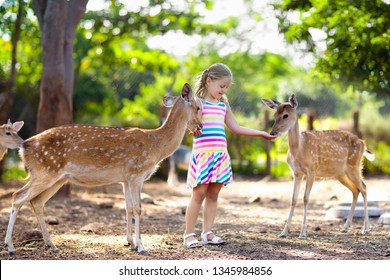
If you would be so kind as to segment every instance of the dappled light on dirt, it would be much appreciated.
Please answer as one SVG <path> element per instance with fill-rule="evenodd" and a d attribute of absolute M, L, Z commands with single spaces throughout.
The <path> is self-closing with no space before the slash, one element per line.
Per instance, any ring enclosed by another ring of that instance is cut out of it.
<path fill-rule="evenodd" d="M 218 246 L 207 246 L 190 250 L 182 245 L 185 209 L 191 193 L 185 187 L 183 183 L 176 187 L 170 187 L 163 181 L 154 179 L 144 185 L 144 196 L 141 230 L 143 243 L 149 254 L 141 255 L 127 245 L 126 236 L 126 216 L 123 193 L 120 185 L 114 185 L 103 188 L 99 187 L 90 189 L 76 186 L 72 188 L 71 198 L 66 199 L 54 198 L 48 201 L 45 208 L 45 219 L 53 241 L 59 249 L 59 253 L 54 253 L 45 247 L 38 225 L 29 204 L 24 205 L 16 222 L 14 233 L 14 244 L 18 255 L 11 257 L 3 246 L 0 255 L 0 259 L 67 259 L 71 260 L 118 259 L 178 260 L 183 259 L 340 259 L 390 259 L 390 226 L 378 224 L 378 217 L 370 217 L 371 232 L 366 236 L 361 234 L 363 220 L 355 218 L 348 233 L 344 234 L 340 232 L 344 219 L 327 220 L 326 215 L 326 204 L 351 200 L 350 191 L 334 180 L 316 181 L 311 194 L 308 213 L 308 237 L 304 239 L 298 238 L 303 216 L 302 187 L 292 225 L 290 235 L 286 238 L 277 237 L 283 228 L 290 207 L 292 190 L 292 181 L 264 181 L 252 179 L 239 179 L 221 191 L 217 216 L 214 231 L 225 240 L 226 244 Z M 390 211 L 390 178 L 366 179 L 368 190 L 368 198 L 381 200 L 377 206 L 388 212 Z M 7 227 L 12 193 L 23 185 L 23 182 L 2 183 L 0 190 L 0 226 L 3 240 Z M 201 228 L 200 221 L 196 228 L 196 233 L 200 236 Z"/>

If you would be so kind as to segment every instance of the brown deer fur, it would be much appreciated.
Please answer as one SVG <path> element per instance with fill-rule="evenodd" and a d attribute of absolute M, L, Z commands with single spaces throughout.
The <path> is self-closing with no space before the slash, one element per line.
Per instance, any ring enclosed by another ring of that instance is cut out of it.
<path fill-rule="evenodd" d="M 351 191 L 353 195 L 351 207 L 345 224 L 341 232 L 347 232 L 352 220 L 359 193 L 362 194 L 364 202 L 364 221 L 363 234 L 369 233 L 369 225 L 367 207 L 366 186 L 362 178 L 361 172 L 362 166 L 362 156 L 365 155 L 369 160 L 373 160 L 374 156 L 366 150 L 365 143 L 355 135 L 349 132 L 340 130 L 320 131 L 309 131 L 299 132 L 298 119 L 296 109 L 298 105 L 297 100 L 293 94 L 288 101 L 290 102 L 282 103 L 268 99 L 263 99 L 263 102 L 269 107 L 276 110 L 275 116 L 275 122 L 272 129 L 271 134 L 278 135 L 288 132 L 288 143 L 289 147 L 288 151 L 287 160 L 294 178 L 294 188 L 290 212 L 285 227 L 279 237 L 286 237 L 289 231 L 292 218 L 297 201 L 301 182 L 306 176 L 306 186 L 304 196 L 304 217 L 300 237 L 307 237 L 307 210 L 310 193 L 313 183 L 316 177 L 331 177 L 337 179 Z"/>
<path fill-rule="evenodd" d="M 50 129 L 28 139 L 24 142 L 21 154 L 30 176 L 29 182 L 22 188 L 13 194 L 11 215 L 5 240 L 9 253 L 14 254 L 15 250 L 12 244 L 12 233 L 17 214 L 24 203 L 30 202 L 40 225 L 45 242 L 53 251 L 58 251 L 57 247 L 52 243 L 43 218 L 43 206 L 66 182 L 82 185 L 91 186 L 106 185 L 114 183 L 122 183 L 126 202 L 127 222 L 127 241 L 133 248 L 137 248 L 139 253 L 146 253 L 141 242 L 140 233 L 140 225 L 141 203 L 140 195 L 143 182 L 151 176 L 159 163 L 175 151 L 180 144 L 187 128 L 192 131 L 203 127 L 197 116 L 198 107 L 192 95 L 192 91 L 189 85 L 185 83 L 180 97 L 165 97 L 164 102 L 167 107 L 173 106 L 166 120 L 162 126 L 156 129 L 125 128 L 84 125 L 68 125 Z M 135 240 L 132 239 L 132 221 L 133 215 L 135 222 Z"/>

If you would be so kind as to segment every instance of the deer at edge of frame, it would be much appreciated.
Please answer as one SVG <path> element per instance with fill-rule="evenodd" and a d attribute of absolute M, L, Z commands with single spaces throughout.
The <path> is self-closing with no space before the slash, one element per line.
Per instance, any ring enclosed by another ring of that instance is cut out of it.
<path fill-rule="evenodd" d="M 7 123 L 0 126 L 0 161 L 1 161 L 7 152 L 8 149 L 17 149 L 21 148 L 24 141 L 17 133 L 21 129 L 24 124 L 24 122 L 22 121 L 16 122 L 12 124 L 9 119 Z"/>
<path fill-rule="evenodd" d="M 366 235 L 369 231 L 369 222 L 367 206 L 367 190 L 361 174 L 362 166 L 362 158 L 363 154 L 368 160 L 374 160 L 374 155 L 367 150 L 364 141 L 360 139 L 355 135 L 347 131 L 338 130 L 318 131 L 307 131 L 299 132 L 298 119 L 296 110 L 298 103 L 295 95 L 290 95 L 289 102 L 283 103 L 268 99 L 261 99 L 265 104 L 272 109 L 276 110 L 275 116 L 275 122 L 270 133 L 278 136 L 288 131 L 288 151 L 287 160 L 294 178 L 294 187 L 290 212 L 285 227 L 278 237 L 285 237 L 288 235 L 292 218 L 297 201 L 302 180 L 306 176 L 306 186 L 304 194 L 304 216 L 300 236 L 303 238 L 307 236 L 307 211 L 310 193 L 315 177 L 334 178 L 338 180 L 352 192 L 353 196 L 352 203 L 345 223 L 341 231 L 346 234 L 351 224 L 353 218 L 358 196 L 360 192 L 363 196 L 364 208 L 364 224 L 362 233 Z"/>
<path fill-rule="evenodd" d="M 180 144 L 187 128 L 191 131 L 203 128 L 197 116 L 199 108 L 194 100 L 191 88 L 188 84 L 185 84 L 179 97 L 164 96 L 164 106 L 172 107 L 166 120 L 160 127 L 155 129 L 126 128 L 82 125 L 67 125 L 49 129 L 24 141 L 21 155 L 30 177 L 26 185 L 13 194 L 10 218 L 5 239 L 5 243 L 10 254 L 16 254 L 15 249 L 12 243 L 12 234 L 16 218 L 20 209 L 26 202 L 30 203 L 40 226 L 45 244 L 55 252 L 59 251 L 50 238 L 43 215 L 43 209 L 46 202 L 67 182 L 87 186 L 95 186 L 122 183 L 125 197 L 127 226 L 127 243 L 141 254 L 148 254 L 141 243 L 140 230 L 141 200 L 140 195 L 144 181 L 150 178 L 159 163 L 175 151 Z M 132 238 L 132 220 L 134 216 L 135 238 Z"/>

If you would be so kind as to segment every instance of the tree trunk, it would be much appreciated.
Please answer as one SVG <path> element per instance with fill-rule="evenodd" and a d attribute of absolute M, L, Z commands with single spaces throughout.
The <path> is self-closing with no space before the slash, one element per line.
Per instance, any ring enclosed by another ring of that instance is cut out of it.
<path fill-rule="evenodd" d="M 40 101 L 38 110 L 37 131 L 38 133 L 55 126 L 69 123 L 71 119 L 71 113 L 68 101 L 65 96 L 65 78 L 64 47 L 64 31 L 66 12 L 67 7 L 66 0 L 57 0 L 59 1 L 48 0 L 45 8 L 39 10 L 45 12 L 41 16 L 41 24 L 42 60 L 42 73 L 40 89 Z M 35 2 L 43 3 L 39 1 L 33 1 Z"/>
<path fill-rule="evenodd" d="M 17 47 L 18 42 L 19 40 L 21 23 L 23 22 L 24 12 L 24 0 L 18 0 L 18 11 L 16 20 L 14 24 L 14 29 L 12 33 L 12 43 L 11 66 L 10 75 L 8 80 L 6 83 L 6 88 L 4 92 L 0 93 L 0 119 L 1 123 L 0 125 L 6 123 L 9 117 L 14 100 L 16 79 Z M 0 182 L 2 179 L 4 161 L 0 161 Z"/>
<path fill-rule="evenodd" d="M 68 2 L 68 12 L 66 17 L 64 45 L 64 51 L 65 73 L 65 95 L 68 101 L 70 109 L 73 114 L 73 106 L 74 84 L 74 63 L 73 59 L 74 43 L 75 36 L 77 27 L 81 19 L 85 13 L 88 0 L 74 0 Z"/>
<path fill-rule="evenodd" d="M 316 115 L 316 112 L 314 108 L 309 108 L 307 111 L 307 130 L 315 130 L 314 127 L 314 123 Z"/>
<path fill-rule="evenodd" d="M 72 104 L 74 91 L 73 47 L 77 25 L 85 12 L 88 0 L 33 0 L 33 6 L 38 18 L 39 24 L 41 29 L 42 53 L 42 73 L 40 93 L 40 100 L 37 119 L 37 133 L 53 127 L 73 122 L 73 108 Z M 61 189 L 59 194 L 66 196 L 70 194 L 70 187 L 66 186 Z"/>

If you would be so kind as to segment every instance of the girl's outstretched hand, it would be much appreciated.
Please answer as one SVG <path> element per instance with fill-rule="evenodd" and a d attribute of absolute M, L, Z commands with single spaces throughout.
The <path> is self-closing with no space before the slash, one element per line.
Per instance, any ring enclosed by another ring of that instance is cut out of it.
<path fill-rule="evenodd" d="M 268 133 L 263 131 L 262 134 L 263 135 L 259 135 L 262 137 L 267 140 L 274 140 L 280 135 L 272 135 Z"/>

